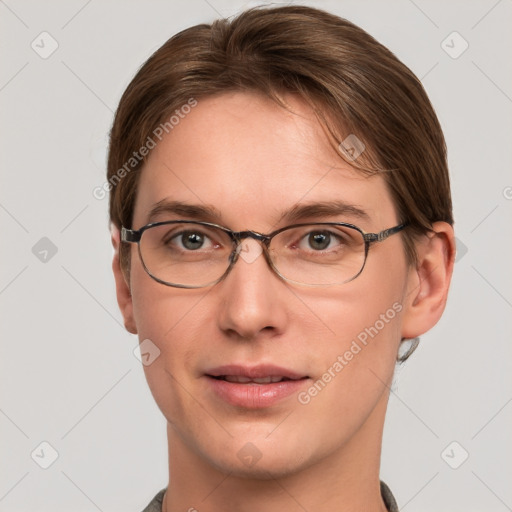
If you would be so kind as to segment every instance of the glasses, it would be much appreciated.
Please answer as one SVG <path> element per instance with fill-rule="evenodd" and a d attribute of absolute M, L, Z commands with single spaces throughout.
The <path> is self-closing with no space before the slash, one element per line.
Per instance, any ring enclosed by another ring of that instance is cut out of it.
<path fill-rule="evenodd" d="M 381 242 L 405 228 L 406 224 L 401 224 L 377 233 L 367 233 L 354 225 L 341 222 L 306 223 L 287 226 L 266 234 L 250 231 L 235 232 L 217 224 L 184 220 L 151 223 L 137 230 L 121 228 L 121 241 L 129 243 L 137 243 L 141 262 L 146 272 L 156 281 L 168 286 L 183 288 L 200 288 L 214 285 L 226 277 L 240 257 L 250 263 L 247 246 L 242 249 L 242 241 L 248 238 L 261 242 L 264 256 L 271 269 L 281 278 L 292 283 L 313 286 L 329 286 L 347 283 L 360 275 L 365 265 L 370 246 L 375 242 Z"/>

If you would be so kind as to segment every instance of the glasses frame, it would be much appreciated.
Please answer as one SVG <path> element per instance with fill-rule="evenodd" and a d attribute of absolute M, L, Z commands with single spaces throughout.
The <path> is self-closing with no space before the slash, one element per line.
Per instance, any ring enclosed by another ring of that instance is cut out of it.
<path fill-rule="evenodd" d="M 285 281 L 304 286 L 328 286 L 345 284 L 357 278 L 362 272 L 365 266 L 371 244 L 384 241 L 392 235 L 402 231 L 408 224 L 403 223 L 376 233 L 369 233 L 352 224 L 343 222 L 311 222 L 295 224 L 283 227 L 269 233 L 265 234 L 250 230 L 236 232 L 217 224 L 203 221 L 187 220 L 173 220 L 150 223 L 137 230 L 129 229 L 122 226 L 120 238 L 123 243 L 136 243 L 138 247 L 139 258 L 146 273 L 154 280 L 164 285 L 178 288 L 193 289 L 203 288 L 217 284 L 227 276 L 239 258 L 241 243 L 247 238 L 252 238 L 262 243 L 264 256 L 269 266 L 275 274 Z M 341 283 L 323 284 L 311 284 L 298 282 L 285 277 L 281 274 L 272 261 L 269 251 L 270 243 L 274 237 L 284 231 L 294 228 L 315 225 L 348 227 L 357 231 L 362 235 L 365 244 L 364 253 L 364 260 L 361 268 L 355 276 Z M 229 236 L 234 246 L 229 258 L 229 263 L 225 272 L 217 279 L 204 285 L 184 285 L 164 281 L 153 275 L 147 267 L 142 256 L 140 245 L 143 233 L 153 227 L 172 224 L 193 224 L 220 229 Z"/>

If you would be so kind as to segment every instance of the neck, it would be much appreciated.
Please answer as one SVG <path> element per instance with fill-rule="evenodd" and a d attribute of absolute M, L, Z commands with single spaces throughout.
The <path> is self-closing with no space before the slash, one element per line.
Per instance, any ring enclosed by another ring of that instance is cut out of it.
<path fill-rule="evenodd" d="M 163 512 L 189 511 L 194 512 L 218 512 L 235 509 L 239 512 L 275 512 L 285 510 L 289 512 L 305 512 L 303 510 L 352 512 L 356 511 L 375 512 L 387 512 L 380 493 L 379 471 L 383 424 L 388 397 L 385 393 L 365 423 L 350 439 L 346 444 L 322 459 L 285 474 L 273 474 L 269 471 L 265 476 L 259 475 L 253 478 L 219 470 L 209 463 L 182 438 L 169 423 L 167 428 L 169 447 L 169 483 L 163 504 Z"/>

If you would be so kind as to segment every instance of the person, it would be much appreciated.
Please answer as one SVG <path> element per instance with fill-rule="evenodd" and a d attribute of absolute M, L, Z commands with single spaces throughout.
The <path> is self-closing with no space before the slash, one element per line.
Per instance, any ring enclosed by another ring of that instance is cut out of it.
<path fill-rule="evenodd" d="M 379 475 L 383 427 L 395 365 L 409 356 L 421 335 L 437 323 L 445 308 L 455 255 L 452 210 L 445 141 L 436 114 L 418 78 L 386 48 L 353 23 L 313 7 L 292 6 L 250 8 L 235 17 L 190 27 L 169 39 L 140 68 L 122 96 L 111 128 L 107 177 L 117 299 L 127 331 L 139 337 L 144 373 L 154 398 L 167 422 L 169 482 L 148 505 L 146 512 L 278 511 L 398 510 L 394 496 Z"/>

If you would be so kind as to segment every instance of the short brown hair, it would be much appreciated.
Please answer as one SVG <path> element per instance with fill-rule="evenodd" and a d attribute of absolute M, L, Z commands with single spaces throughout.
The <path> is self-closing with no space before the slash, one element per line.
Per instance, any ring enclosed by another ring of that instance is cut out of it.
<path fill-rule="evenodd" d="M 283 92 L 294 93 L 311 105 L 331 139 L 338 144 L 351 134 L 364 142 L 366 149 L 356 161 L 339 151 L 339 156 L 364 173 L 382 172 L 393 199 L 400 221 L 409 223 L 403 237 L 408 262 L 415 262 L 414 238 L 429 231 L 435 221 L 445 221 L 453 225 L 452 209 L 445 140 L 435 112 L 419 79 L 386 48 L 363 30 L 346 20 L 324 11 L 304 6 L 251 8 L 232 19 L 219 19 L 210 25 L 202 24 L 186 29 L 172 37 L 150 57 L 138 71 L 121 98 L 110 134 L 107 178 L 110 185 L 110 220 L 117 226 L 131 227 L 140 171 L 146 159 L 142 158 L 127 170 L 126 165 L 136 151 L 144 146 L 155 129 L 190 100 L 233 91 L 258 91 L 284 107 L 279 95 Z M 126 273 L 129 267 L 129 252 L 125 244 L 121 246 L 121 266 Z"/>

